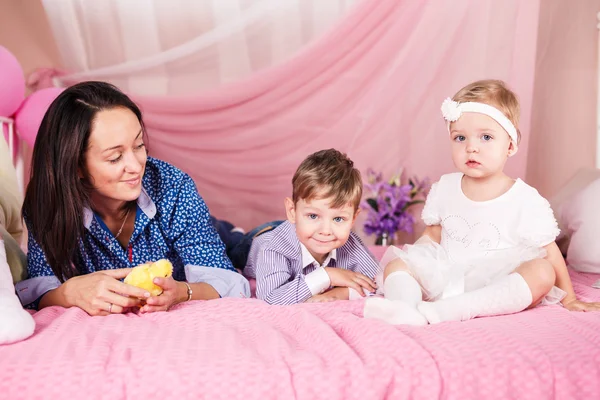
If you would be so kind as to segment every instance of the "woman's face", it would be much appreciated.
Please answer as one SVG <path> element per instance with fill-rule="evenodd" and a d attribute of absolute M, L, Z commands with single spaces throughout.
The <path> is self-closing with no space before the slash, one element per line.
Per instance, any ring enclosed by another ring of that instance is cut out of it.
<path fill-rule="evenodd" d="M 132 201 L 137 199 L 141 192 L 141 181 L 144 173 L 147 155 L 144 145 L 142 128 L 135 114 L 127 108 L 120 107 L 98 112 L 92 125 L 86 156 L 86 165 L 94 191 L 91 195 L 92 201 L 96 204 L 114 201 Z"/>

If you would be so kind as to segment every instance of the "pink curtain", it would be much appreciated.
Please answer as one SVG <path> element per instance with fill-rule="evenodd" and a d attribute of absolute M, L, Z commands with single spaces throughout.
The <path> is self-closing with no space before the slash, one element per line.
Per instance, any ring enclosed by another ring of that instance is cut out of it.
<path fill-rule="evenodd" d="M 369 167 L 389 173 L 405 167 L 408 172 L 436 179 L 443 173 L 453 171 L 448 148 L 449 143 L 439 111 L 441 101 L 469 82 L 481 78 L 498 78 L 506 80 L 520 96 L 523 117 L 521 123 L 524 139 L 519 155 L 509 162 L 508 173 L 524 177 L 527 154 L 527 134 L 529 129 L 539 2 L 472 0 L 437 2 L 378 0 L 365 2 L 328 34 L 284 64 L 259 72 L 247 79 L 198 96 L 180 97 L 135 98 L 142 106 L 151 137 L 151 154 L 175 164 L 191 174 L 214 215 L 231 220 L 247 228 L 266 220 L 283 217 L 283 198 L 291 194 L 291 177 L 296 167 L 307 154 L 320 149 L 334 147 L 347 152 L 363 172 Z"/>
<path fill-rule="evenodd" d="M 576 7 L 571 7 L 572 3 L 556 0 L 546 0 L 540 3 L 540 20 L 538 30 L 538 51 L 536 65 L 531 128 L 531 148 L 536 150 L 530 152 L 527 162 L 527 179 L 535 185 L 542 195 L 551 196 L 558 192 L 575 174 L 581 168 L 595 168 L 598 128 L 597 124 L 598 68 L 598 23 L 597 14 L 600 9 L 600 0 L 579 0 Z"/>
<path fill-rule="evenodd" d="M 523 141 L 518 155 L 509 161 L 507 172 L 514 176 L 525 177 L 535 64 L 539 0 L 457 0 L 453 1 L 363 0 L 333 28 L 291 57 L 236 81 L 213 86 L 210 90 L 187 96 L 145 96 L 139 92 L 130 92 L 143 110 L 150 137 L 150 153 L 174 164 L 191 174 L 214 216 L 228 219 L 246 228 L 284 215 L 283 198 L 291 194 L 291 178 L 300 161 L 312 151 L 332 147 L 347 152 L 363 172 L 370 167 L 390 174 L 403 167 L 408 173 L 437 180 L 441 174 L 453 171 L 447 134 L 440 113 L 441 102 L 469 82 L 484 78 L 504 79 L 519 95 L 522 108 L 521 129 Z M 122 81 L 126 76 L 105 77 L 104 81 Z"/>

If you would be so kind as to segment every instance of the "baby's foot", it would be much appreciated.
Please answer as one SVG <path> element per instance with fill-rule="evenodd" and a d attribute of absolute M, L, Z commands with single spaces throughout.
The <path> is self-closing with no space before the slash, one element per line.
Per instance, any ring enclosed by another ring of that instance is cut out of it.
<path fill-rule="evenodd" d="M 364 314 L 364 318 L 381 320 L 394 325 L 405 325 L 422 326 L 427 325 L 427 319 L 415 308 L 402 301 L 392 301 L 384 298 L 376 297 L 372 297 L 365 300 Z"/>
<path fill-rule="evenodd" d="M 435 324 L 450 321 L 459 321 L 469 319 L 468 317 L 464 318 L 462 316 L 462 309 L 455 307 L 453 309 L 452 304 L 443 301 L 431 302 L 423 302 L 418 303 L 417 308 L 422 315 L 428 320 L 430 324 Z"/>

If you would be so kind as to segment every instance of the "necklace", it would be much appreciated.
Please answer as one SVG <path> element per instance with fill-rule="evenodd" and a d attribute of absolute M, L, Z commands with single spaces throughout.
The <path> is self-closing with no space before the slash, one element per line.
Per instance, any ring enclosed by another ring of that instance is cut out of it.
<path fill-rule="evenodd" d="M 131 208 L 129 208 L 123 220 L 123 222 L 120 228 L 115 236 L 115 239 L 117 239 L 120 235 L 124 227 L 124 225 L 127 220 L 127 218 L 129 214 Z"/>

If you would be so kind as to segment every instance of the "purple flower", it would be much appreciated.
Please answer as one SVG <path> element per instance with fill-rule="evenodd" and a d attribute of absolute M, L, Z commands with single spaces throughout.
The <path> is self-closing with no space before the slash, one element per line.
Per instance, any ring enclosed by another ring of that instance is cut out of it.
<path fill-rule="evenodd" d="M 364 185 L 368 196 L 361 204 L 363 208 L 367 210 L 367 218 L 364 224 L 364 232 L 369 235 L 373 234 L 380 236 L 385 233 L 391 236 L 400 231 L 412 233 L 415 221 L 412 215 L 407 210 L 413 205 L 422 202 L 422 198 L 429 186 L 428 179 L 420 180 L 416 177 L 411 179 L 406 184 L 402 184 L 401 176 L 397 176 L 388 182 L 384 181 L 382 174 L 369 169 L 367 173 L 367 181 Z"/>

